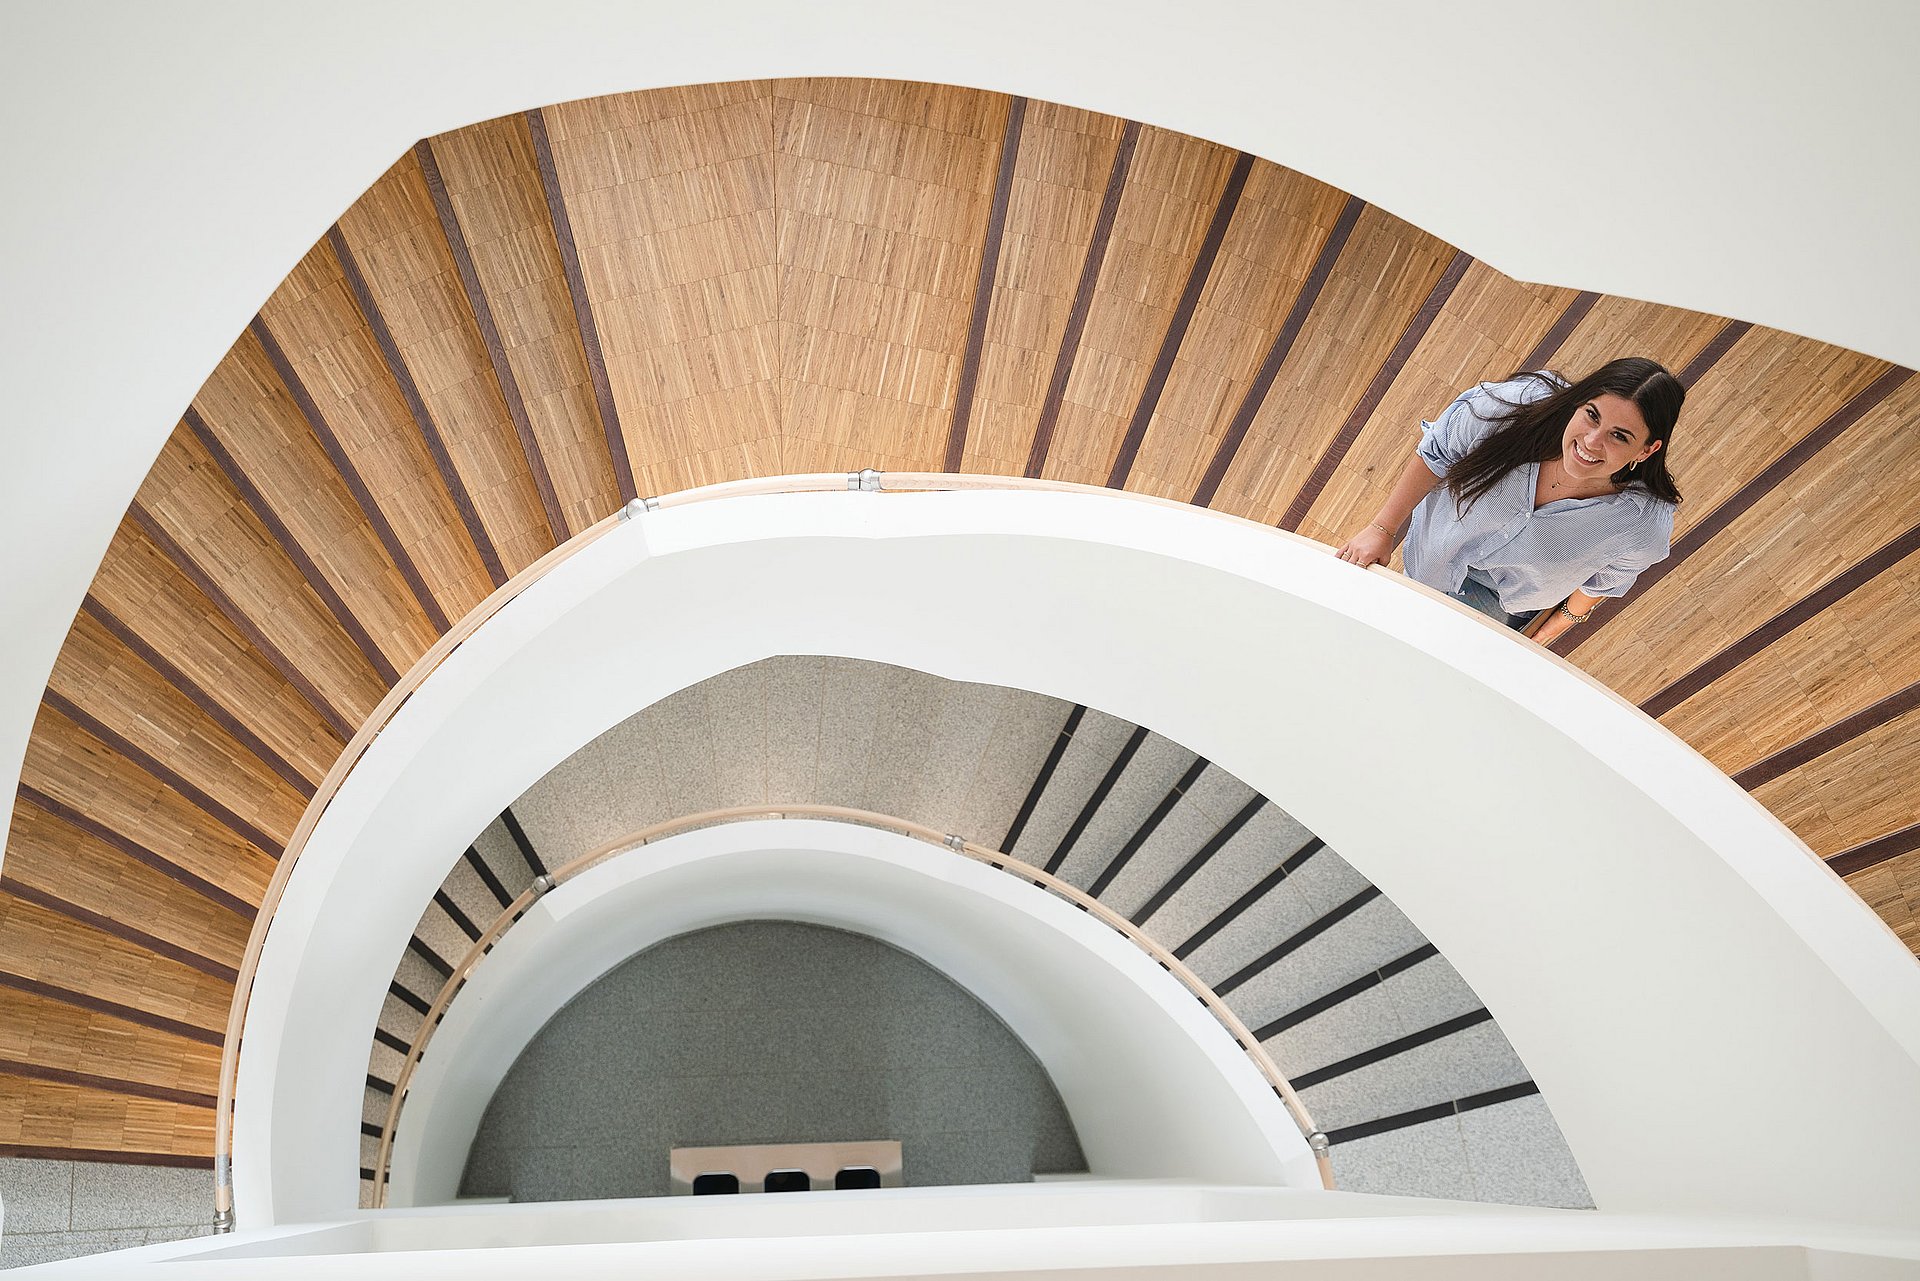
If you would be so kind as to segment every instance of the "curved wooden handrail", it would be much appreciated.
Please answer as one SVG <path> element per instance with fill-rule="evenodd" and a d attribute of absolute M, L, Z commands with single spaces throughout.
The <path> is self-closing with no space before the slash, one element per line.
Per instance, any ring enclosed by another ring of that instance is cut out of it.
<path fill-rule="evenodd" d="M 745 496 L 857 490 L 908 492 L 1019 490 L 1103 495 L 1177 509 L 1257 529 L 1268 535 L 1321 545 L 1303 537 L 1230 514 L 1166 498 L 1068 482 L 1005 476 L 951 473 L 862 471 L 801 474 L 718 483 L 634 502 L 554 548 L 502 584 L 433 644 L 386 694 L 341 753 L 306 808 L 277 865 L 258 910 L 239 969 L 224 1036 L 215 1113 L 215 1227 L 229 1230 L 233 1221 L 231 1163 L 234 1092 L 243 1027 L 266 936 L 302 851 L 325 811 L 379 733 L 432 672 L 485 623 L 541 579 L 632 516 L 646 511 Z"/>
<path fill-rule="evenodd" d="M 734 806 L 658 822 L 604 844 L 572 860 L 537 881 L 498 914 L 455 965 L 427 1011 L 397 1075 L 382 1128 L 373 1174 L 375 1208 L 385 1208 L 392 1140 L 412 1077 L 444 1014 L 479 962 L 539 898 L 592 868 L 664 838 L 697 828 L 744 820 L 796 817 L 844 822 L 898 832 L 1004 871 L 1067 899 L 1126 938 L 1187 987 L 1234 1038 L 1279 1097 L 1313 1152 L 1324 1188 L 1335 1188 L 1327 1143 L 1292 1086 L 1259 1041 L 1218 995 L 1170 951 L 1146 935 L 1139 927 L 1067 881 L 1006 854 L 907 819 L 856 808 L 822 804 Z"/>

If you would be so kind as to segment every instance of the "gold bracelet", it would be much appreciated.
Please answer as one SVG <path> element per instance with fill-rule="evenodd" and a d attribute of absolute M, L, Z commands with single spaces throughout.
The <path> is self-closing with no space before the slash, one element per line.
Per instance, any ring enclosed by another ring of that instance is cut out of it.
<path fill-rule="evenodd" d="M 1374 528 L 1386 534 L 1391 538 L 1395 536 L 1394 531 L 1387 528 L 1374 521 L 1369 521 L 1369 527 Z"/>
<path fill-rule="evenodd" d="M 1588 621 L 1597 605 L 1593 606 L 1584 614 L 1575 614 L 1568 608 L 1567 603 L 1563 601 L 1558 607 L 1558 612 L 1567 617 L 1576 625 L 1584 624 Z"/>

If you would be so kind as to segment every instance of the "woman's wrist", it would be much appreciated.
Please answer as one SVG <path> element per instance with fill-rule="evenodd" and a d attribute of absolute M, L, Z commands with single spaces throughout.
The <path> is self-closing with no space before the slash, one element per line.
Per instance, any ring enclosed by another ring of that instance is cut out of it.
<path fill-rule="evenodd" d="M 1396 533 L 1394 529 L 1389 528 L 1377 519 L 1369 522 L 1369 527 L 1383 533 L 1391 539 L 1395 537 Z"/>

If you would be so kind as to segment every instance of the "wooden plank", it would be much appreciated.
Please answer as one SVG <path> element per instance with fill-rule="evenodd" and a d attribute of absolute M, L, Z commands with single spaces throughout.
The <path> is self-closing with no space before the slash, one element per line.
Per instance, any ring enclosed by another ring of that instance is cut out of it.
<path fill-rule="evenodd" d="M 1750 322 L 1731 320 L 1681 369 L 1675 372 L 1677 379 L 1690 390 L 1754 327 Z"/>
<path fill-rule="evenodd" d="M 229 984 L 91 927 L 75 922 L 10 894 L 0 893 L 0 971 L 78 991 L 209 1031 L 223 1026 L 232 990 Z"/>
<path fill-rule="evenodd" d="M 1850 742 L 1864 734 L 1920 706 L 1920 682 L 1913 682 L 1863 709 L 1773 752 L 1764 759 L 1746 767 L 1734 775 L 1734 782 L 1751 790 Z"/>
<path fill-rule="evenodd" d="M 1920 954 L 1920 823 L 1898 833 L 1830 857 L 1827 865 L 1845 878 L 1848 885 L 1886 922 L 1909 948 Z"/>
<path fill-rule="evenodd" d="M 0 891 L 72 921 L 102 932 L 231 984 L 237 982 L 238 974 L 236 967 L 215 961 L 188 947 L 180 946 L 114 916 L 73 903 L 42 887 L 16 878 L 10 874 L 0 874 Z"/>
<path fill-rule="evenodd" d="M 570 530 L 540 444 L 503 341 L 461 225 L 439 169 L 437 157 L 429 141 L 424 140 L 416 145 L 415 155 L 432 200 L 473 317 L 494 374 L 495 386 L 506 408 L 548 525 L 550 545 L 556 545 L 570 537 Z"/>
<path fill-rule="evenodd" d="M 752 85 L 714 85 L 619 95 L 550 107 L 544 111 L 558 187 L 566 208 L 619 422 L 631 484 L 650 494 L 779 470 L 779 338 L 771 81 Z"/>
<path fill-rule="evenodd" d="M 303 693 L 231 622 L 224 605 L 211 599 L 129 518 L 121 522 L 90 588 L 90 596 L 165 657 L 188 680 L 204 690 L 218 689 L 238 720 L 308 780 L 322 779 L 345 741 Z"/>
<path fill-rule="evenodd" d="M 944 470 L 955 472 L 961 470 L 965 455 L 965 443 L 976 391 L 986 332 L 1003 245 L 1012 185 L 1018 161 L 1018 152 L 1028 99 L 1015 95 L 1011 100 L 1000 155 L 1000 162 L 981 251 L 972 312 L 950 424 Z"/>
<path fill-rule="evenodd" d="M 0 1076 L 26 1080 L 46 1081 L 141 1098 L 157 1099 L 192 1107 L 213 1108 L 218 1102 L 213 1094 L 186 1090 L 127 1079 L 46 1066 L 8 1058 L 0 1058 Z"/>
<path fill-rule="evenodd" d="M 1562 348 L 1571 334 L 1586 318 L 1601 297 L 1598 293 L 1583 291 L 1569 299 L 1560 317 L 1519 362 L 1516 370 L 1531 371 L 1545 369 L 1556 361 Z"/>
<path fill-rule="evenodd" d="M 623 502 L 632 502 L 638 495 L 608 377 L 600 339 L 581 270 L 578 252 L 554 163 L 543 111 L 537 108 L 524 113 L 538 173 L 575 318 L 613 475 Z"/>
<path fill-rule="evenodd" d="M 219 1049 L 223 1043 L 225 1033 L 171 1019 L 87 993 L 15 974 L 0 968 L 0 989 L 22 992 L 77 1009 L 102 1014 L 141 1027 L 151 1028 Z"/>
<path fill-rule="evenodd" d="M 119 1078 L 131 1084 L 208 1094 L 215 1089 L 219 1062 L 219 1047 L 166 1033 L 15 988 L 0 986 L 0 1060 L 95 1076 Z"/>
<path fill-rule="evenodd" d="M 1847 744 L 1756 788 L 1751 793 L 1823 857 L 1839 854 L 1913 828 L 1920 820 L 1920 811 L 1911 784 L 1920 765 L 1920 713 L 1909 712 L 1859 736 Z"/>
<path fill-rule="evenodd" d="M 432 415 L 354 253 L 338 223 L 328 231 L 327 240 L 391 378 L 399 390 L 417 431 L 426 445 L 443 484 L 494 587 L 504 585 L 508 575 L 478 509 L 457 468 L 451 452 Z"/>
<path fill-rule="evenodd" d="M 942 465 L 1009 103 L 1003 96 L 947 87 L 876 81 L 781 81 L 774 84 L 775 199 L 780 212 L 776 251 L 783 268 L 780 291 L 782 460 L 786 470 L 937 469 Z"/>
<path fill-rule="evenodd" d="M 78 1086 L 0 1076 L 0 1150 L 38 1156 L 58 1155 L 58 1159 L 87 1159 L 86 1152 L 99 1153 L 94 1159 L 162 1164 L 208 1159 L 212 1146 L 213 1110 L 174 1102 L 139 1098 Z"/>
<path fill-rule="evenodd" d="M 12 859 L 17 843 L 26 839 L 19 817 L 19 806 L 30 806 L 52 817 L 139 865 L 159 874 L 249 923 L 257 917 L 256 907 L 246 899 L 191 871 L 23 781 L 17 789 L 15 826 L 9 833 L 8 857 Z M 194 937 L 199 937 L 207 931 L 197 928 L 191 932 Z"/>

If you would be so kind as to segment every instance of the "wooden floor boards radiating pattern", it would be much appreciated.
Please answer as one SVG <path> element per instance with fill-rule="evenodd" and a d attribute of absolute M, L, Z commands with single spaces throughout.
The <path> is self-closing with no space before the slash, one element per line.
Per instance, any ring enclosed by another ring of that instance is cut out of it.
<path fill-rule="evenodd" d="M 960 88 L 860 80 L 798 79 L 664 89 L 547 106 L 425 139 L 395 162 L 289 272 L 186 409 L 114 538 L 52 673 L 29 746 L 0 881 L 0 1150 L 184 1161 L 209 1153 L 215 1051 L 246 932 L 281 848 L 344 744 L 402 672 L 490 589 L 631 497 L 742 477 L 821 469 L 949 469 L 1122 485 L 1338 541 L 1372 514 L 1428 419 L 1464 386 L 1542 364 L 1576 372 L 1623 353 L 1655 356 L 1693 384 L 1673 456 L 1683 492 L 1675 556 L 1560 650 L 1736 775 L 1920 951 L 1920 615 L 1920 378 L 1859 354 L 1719 316 L 1514 281 L 1378 208 L 1272 162 L 1134 121 Z"/>

